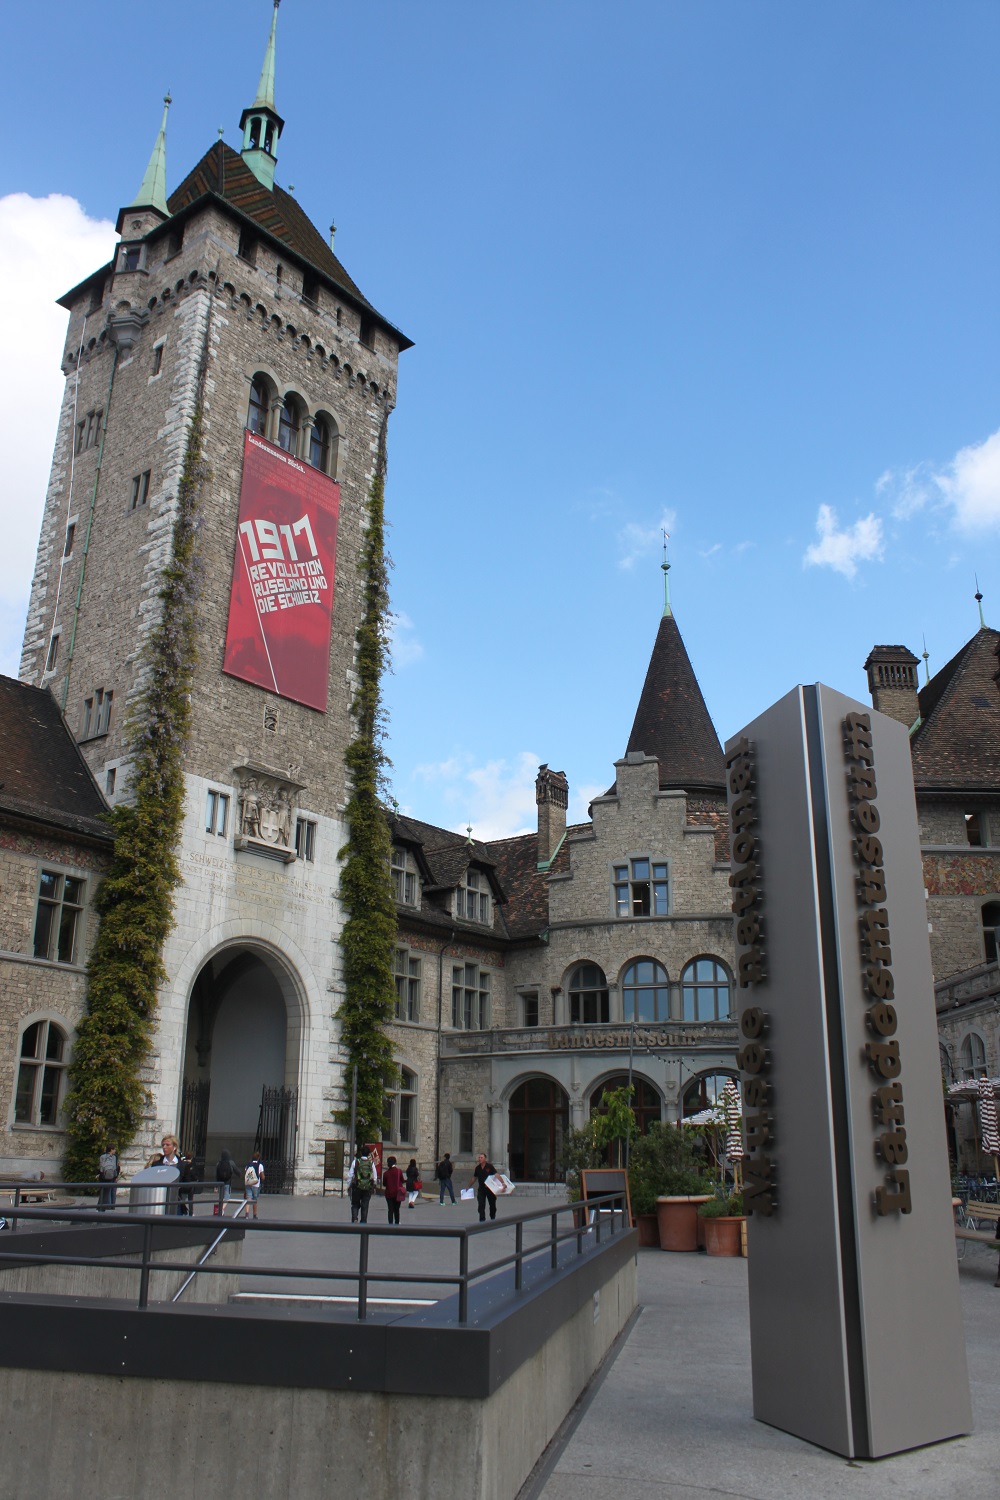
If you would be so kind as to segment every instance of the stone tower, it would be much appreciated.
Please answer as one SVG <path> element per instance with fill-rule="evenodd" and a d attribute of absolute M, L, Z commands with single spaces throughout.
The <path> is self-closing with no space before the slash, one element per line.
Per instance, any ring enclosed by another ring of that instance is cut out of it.
<path fill-rule="evenodd" d="M 147 1140 L 172 1127 L 212 1163 L 221 1146 L 248 1153 L 261 1126 L 278 1171 L 315 1184 L 341 1089 L 336 1013 L 340 1002 L 338 875 L 360 586 L 357 564 L 379 433 L 395 401 L 398 354 L 410 344 L 367 300 L 295 200 L 273 180 L 283 121 L 274 105 L 277 0 L 257 95 L 241 117 L 242 152 L 216 141 L 168 199 L 166 195 L 166 112 L 137 198 L 119 213 L 114 258 L 59 299 L 70 315 L 63 365 L 66 383 L 36 562 L 20 671 L 23 681 L 50 688 L 109 802 L 128 795 L 126 717 L 142 686 L 144 644 L 155 624 L 193 411 L 202 403 L 204 437 L 197 612 L 199 652 L 192 692 L 193 726 L 185 757 L 186 800 L 176 924 L 164 954 L 169 979 L 160 996 Z"/>

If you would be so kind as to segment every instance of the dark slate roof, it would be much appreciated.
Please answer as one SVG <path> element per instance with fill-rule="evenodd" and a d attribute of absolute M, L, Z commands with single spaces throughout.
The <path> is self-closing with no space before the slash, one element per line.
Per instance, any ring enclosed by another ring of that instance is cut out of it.
<path fill-rule="evenodd" d="M 537 867 L 538 836 L 536 832 L 491 842 L 489 848 L 495 860 L 499 877 L 507 896 L 504 916 L 510 938 L 536 937 L 549 923 L 548 874 L 568 871 L 570 867 L 567 840 L 563 842 L 548 871 L 539 871 Z M 567 835 L 590 829 L 590 824 L 568 826 Z"/>
<path fill-rule="evenodd" d="M 725 786 L 724 755 L 673 615 L 661 619 L 626 752 L 642 752 L 656 757 L 659 763 L 660 789 L 723 790 Z"/>
<path fill-rule="evenodd" d="M 352 301 L 371 312 L 399 336 L 403 350 L 412 346 L 412 342 L 391 325 L 367 300 L 294 197 L 276 185 L 271 191 L 261 183 L 237 152 L 220 140 L 214 144 L 168 199 L 171 215 L 176 215 L 209 195 L 221 199 L 344 292 Z"/>
<path fill-rule="evenodd" d="M 53 824 L 74 832 L 111 841 L 111 831 L 102 816 L 108 810 L 90 771 L 51 693 L 0 675 L 0 812 Z"/>
<path fill-rule="evenodd" d="M 918 791 L 990 792 L 995 795 L 1000 787 L 1000 687 L 996 678 L 1000 665 L 1000 631 L 984 627 L 918 692 L 921 722 L 911 739 L 914 780 Z"/>
<path fill-rule="evenodd" d="M 391 814 L 389 818 L 390 833 L 394 841 L 418 846 L 428 878 L 430 890 L 453 890 L 459 885 L 470 863 L 483 867 L 491 880 L 496 898 L 502 901 L 505 895 L 498 881 L 494 861 L 488 845 L 480 841 L 470 840 L 467 836 L 399 814 Z"/>

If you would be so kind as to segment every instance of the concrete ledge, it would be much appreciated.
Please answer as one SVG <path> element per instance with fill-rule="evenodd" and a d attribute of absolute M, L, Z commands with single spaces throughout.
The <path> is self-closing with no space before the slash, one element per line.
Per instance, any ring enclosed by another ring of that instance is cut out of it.
<path fill-rule="evenodd" d="M 511 1500 L 632 1314 L 636 1304 L 635 1233 L 629 1233 L 492 1313 L 476 1328 L 447 1328 L 408 1318 L 374 1327 L 232 1309 L 140 1312 L 105 1302 L 89 1309 L 69 1299 L 0 1298 L 0 1350 L 26 1368 L 0 1368 L 0 1412 L 5 1500 L 53 1500 L 70 1492 L 80 1500 L 127 1494 L 131 1500 L 160 1500 L 164 1494 L 214 1494 L 222 1500 L 269 1500 L 276 1495 L 336 1493 L 339 1500 Z M 184 1362 L 181 1379 L 157 1364 L 169 1329 L 169 1365 Z M 219 1340 L 228 1348 L 229 1378 L 220 1379 Z M 356 1387 L 380 1376 L 388 1383 L 380 1389 Z M 306 1378 L 325 1370 L 325 1390 Z M 100 1328 L 111 1323 L 118 1331 L 101 1339 Z"/>

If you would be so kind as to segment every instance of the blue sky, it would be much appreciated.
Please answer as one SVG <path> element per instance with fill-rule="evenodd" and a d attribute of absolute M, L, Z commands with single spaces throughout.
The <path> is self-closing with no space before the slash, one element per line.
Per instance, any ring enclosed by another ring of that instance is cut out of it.
<path fill-rule="evenodd" d="M 415 815 L 489 836 L 531 827 L 537 762 L 567 770 L 577 817 L 624 750 L 660 614 L 660 527 L 669 529 L 673 608 L 722 739 L 800 681 L 820 680 L 860 698 L 870 646 L 902 641 L 940 668 L 977 627 L 976 570 L 988 623 L 1000 624 L 1000 381 L 997 283 L 1000 6 L 984 3 L 631 3 L 385 4 L 377 8 L 285 0 L 279 18 L 276 103 L 286 118 L 277 171 L 322 230 L 335 218 L 338 254 L 370 300 L 416 342 L 402 361 L 387 486 L 398 648 L 388 690 L 395 797 Z M 169 86 L 168 185 L 172 189 L 224 126 L 231 145 L 255 88 L 271 13 L 267 0 L 150 6 L 122 40 L 86 6 L 52 1 L 4 16 L 16 67 L 5 86 L 14 144 L 0 163 L 0 273 L 23 289 L 6 313 L 5 410 L 24 416 L 0 463 L 8 542 L 0 563 L 0 670 L 14 673 L 57 407 L 63 317 L 51 299 L 107 256 L 116 210 L 136 192 Z"/>

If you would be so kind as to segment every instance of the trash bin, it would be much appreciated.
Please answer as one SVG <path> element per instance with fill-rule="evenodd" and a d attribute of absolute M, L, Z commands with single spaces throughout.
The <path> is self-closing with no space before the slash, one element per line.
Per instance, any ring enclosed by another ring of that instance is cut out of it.
<path fill-rule="evenodd" d="M 137 1213 L 164 1214 L 177 1212 L 177 1191 L 171 1187 L 179 1178 L 179 1168 L 168 1164 L 160 1164 L 143 1169 L 134 1175 L 129 1185 L 129 1196 L 128 1211 Z"/>

